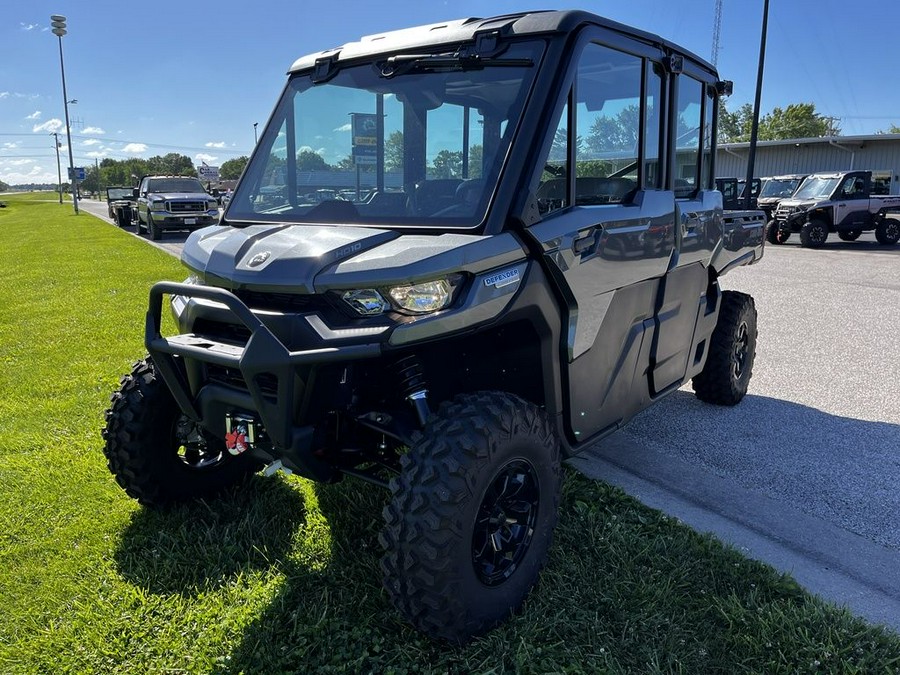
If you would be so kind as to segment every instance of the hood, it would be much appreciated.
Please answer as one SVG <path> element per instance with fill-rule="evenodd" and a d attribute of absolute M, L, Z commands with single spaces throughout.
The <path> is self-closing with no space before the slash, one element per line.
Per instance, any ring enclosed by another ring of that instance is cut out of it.
<path fill-rule="evenodd" d="M 490 236 L 455 234 L 402 234 L 396 231 L 352 226 L 272 224 L 240 228 L 212 226 L 197 231 L 190 235 L 182 251 L 182 262 L 209 283 L 231 289 L 251 288 L 261 291 L 306 294 L 320 293 L 330 289 L 380 287 L 403 283 L 416 283 L 460 272 L 477 273 L 523 259 L 526 251 L 511 233 Z"/>
<path fill-rule="evenodd" d="M 162 198 L 166 200 L 177 200 L 181 199 L 200 200 L 213 200 L 214 198 L 210 195 L 204 192 L 195 193 L 173 192 L 160 193 L 158 192 L 151 192 L 150 194 L 156 198 Z"/>
<path fill-rule="evenodd" d="M 246 287 L 262 290 L 314 294 L 314 278 L 321 270 L 348 256 L 370 249 L 398 237 L 398 233 L 385 230 L 351 227 L 287 225 L 273 225 L 258 225 L 241 228 L 212 226 L 192 233 L 184 245 L 181 260 L 189 268 L 212 283 L 234 289 Z"/>

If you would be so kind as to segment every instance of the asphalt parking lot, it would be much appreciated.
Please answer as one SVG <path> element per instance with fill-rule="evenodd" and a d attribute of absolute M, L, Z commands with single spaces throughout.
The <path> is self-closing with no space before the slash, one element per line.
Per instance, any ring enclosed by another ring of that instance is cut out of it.
<path fill-rule="evenodd" d="M 850 607 L 857 613 L 900 629 L 900 440 L 900 246 L 880 247 L 869 232 L 855 242 L 841 242 L 834 234 L 821 250 L 802 249 L 796 236 L 781 246 L 768 245 L 761 263 L 736 270 L 722 279 L 722 287 L 750 293 L 755 299 L 759 317 L 756 363 L 748 397 L 735 408 L 719 408 L 700 403 L 688 385 L 644 412 L 619 432 L 590 448 L 572 463 L 589 476 L 614 482 L 649 505 L 676 515 L 696 528 L 707 531 L 793 575 L 811 590 Z M 171 232 L 154 243 L 177 256 L 188 233 Z M 86 201 L 82 208 L 108 221 L 105 203 Z"/>
<path fill-rule="evenodd" d="M 844 243 L 834 237 L 820 250 L 802 249 L 795 237 L 782 246 L 768 246 L 760 264 L 736 270 L 722 279 L 723 287 L 753 294 L 759 315 L 757 355 L 749 395 L 735 408 L 715 408 L 697 401 L 688 385 L 638 416 L 618 433 L 593 447 L 574 463 L 591 476 L 607 478 L 650 505 L 675 514 L 698 529 L 711 531 L 748 553 L 789 572 L 809 588 L 874 620 L 900 628 L 900 429 L 900 246 L 881 248 L 867 232 L 858 242 Z"/>

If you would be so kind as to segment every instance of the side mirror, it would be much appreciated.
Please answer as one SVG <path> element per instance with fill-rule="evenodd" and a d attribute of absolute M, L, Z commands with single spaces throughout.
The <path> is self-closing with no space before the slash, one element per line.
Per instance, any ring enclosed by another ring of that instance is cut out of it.
<path fill-rule="evenodd" d="M 132 193 L 132 198 L 136 200 L 137 198 L 138 200 L 139 192 L 139 188 L 133 188 Z"/>

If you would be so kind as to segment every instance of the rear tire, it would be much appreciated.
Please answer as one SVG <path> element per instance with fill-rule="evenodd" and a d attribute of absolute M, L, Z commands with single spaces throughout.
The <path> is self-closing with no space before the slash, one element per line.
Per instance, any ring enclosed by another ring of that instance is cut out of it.
<path fill-rule="evenodd" d="M 838 232 L 839 238 L 844 241 L 851 242 L 857 240 L 861 236 L 862 232 L 861 230 L 849 230 Z"/>
<path fill-rule="evenodd" d="M 884 219 L 876 228 L 875 235 L 879 244 L 887 246 L 896 244 L 900 239 L 900 221 L 893 219 Z"/>
<path fill-rule="evenodd" d="M 494 391 L 457 396 L 431 416 L 419 442 L 401 460 L 401 474 L 390 482 L 393 499 L 384 511 L 386 525 L 379 539 L 386 552 L 381 562 L 385 588 L 392 603 L 415 627 L 429 636 L 460 643 L 491 628 L 520 607 L 546 562 L 557 515 L 561 481 L 559 444 L 547 415 L 540 408 L 513 395 Z"/>
<path fill-rule="evenodd" d="M 244 477 L 258 468 L 256 462 L 247 454 L 232 456 L 227 452 L 223 441 L 202 432 L 182 414 L 168 388 L 158 375 L 151 359 L 147 357 L 134 365 L 131 373 L 123 378 L 119 390 L 111 397 L 111 407 L 106 413 L 106 426 L 102 433 L 105 440 L 104 453 L 108 461 L 108 467 L 126 493 L 144 505 L 158 508 L 181 502 L 212 496 L 242 481 Z"/>
<path fill-rule="evenodd" d="M 733 406 L 740 402 L 747 392 L 754 362 L 757 337 L 757 314 L 753 298 L 749 295 L 733 291 L 724 291 L 717 323 L 710 340 L 707 359 L 702 371 L 692 379 L 692 385 L 696 395 L 702 401 L 715 404 Z"/>
<path fill-rule="evenodd" d="M 801 246 L 809 248 L 819 248 L 825 244 L 829 235 L 828 227 L 823 221 L 814 219 L 805 223 L 802 227 L 800 232 Z"/>

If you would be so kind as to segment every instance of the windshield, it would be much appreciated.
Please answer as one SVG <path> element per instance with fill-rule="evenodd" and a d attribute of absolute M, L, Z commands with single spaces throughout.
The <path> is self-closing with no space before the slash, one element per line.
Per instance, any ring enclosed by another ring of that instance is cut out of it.
<path fill-rule="evenodd" d="M 840 177 L 826 177 L 810 176 L 792 198 L 797 199 L 804 200 L 829 198 L 840 181 Z"/>
<path fill-rule="evenodd" d="M 148 191 L 153 192 L 176 193 L 204 193 L 205 191 L 199 179 L 187 178 L 167 178 L 163 179 L 151 179 L 148 183 Z"/>
<path fill-rule="evenodd" d="M 118 200 L 131 200 L 134 191 L 130 188 L 109 188 L 107 191 L 107 196 L 109 201 Z"/>
<path fill-rule="evenodd" d="M 800 182 L 800 178 L 794 179 L 773 179 L 766 180 L 759 196 L 762 197 L 789 197 L 793 194 Z"/>
<path fill-rule="evenodd" d="M 404 227 L 474 228 L 482 221 L 536 71 L 543 43 L 533 41 L 514 44 L 499 56 L 477 62 L 451 54 L 411 56 L 398 64 L 381 61 L 343 68 L 325 82 L 314 83 L 309 73 L 293 75 L 228 207 L 226 218 L 232 221 L 356 224 Z"/>

